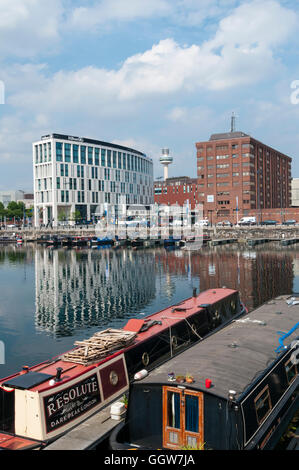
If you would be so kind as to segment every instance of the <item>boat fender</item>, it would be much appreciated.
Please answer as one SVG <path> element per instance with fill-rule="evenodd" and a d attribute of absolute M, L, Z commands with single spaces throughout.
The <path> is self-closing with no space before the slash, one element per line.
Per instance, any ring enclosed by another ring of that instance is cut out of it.
<path fill-rule="evenodd" d="M 138 372 L 134 375 L 134 380 L 140 380 L 147 376 L 148 375 L 148 371 L 145 369 L 142 370 Z"/>

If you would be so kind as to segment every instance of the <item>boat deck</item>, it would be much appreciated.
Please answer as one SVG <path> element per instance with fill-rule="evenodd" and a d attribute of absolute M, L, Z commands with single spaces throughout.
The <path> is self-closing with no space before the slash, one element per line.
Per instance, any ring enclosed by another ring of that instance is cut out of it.
<path fill-rule="evenodd" d="M 211 394 L 225 398 L 229 390 L 236 390 L 237 397 L 241 397 L 244 391 L 252 382 L 258 372 L 267 369 L 284 350 L 281 345 L 289 345 L 299 337 L 299 305 L 291 305 L 287 303 L 292 296 L 284 295 L 265 303 L 248 315 L 244 315 L 213 335 L 165 363 L 150 372 L 148 376 L 139 382 L 143 384 L 160 384 L 167 383 L 169 371 L 173 371 L 177 374 L 183 375 L 188 372 L 192 374 L 195 380 L 193 384 L 188 384 L 188 388 L 197 390 L 206 391 L 205 384 L 205 379 L 209 378 L 212 382 L 212 387 L 208 390 Z M 295 296 L 299 304 L 299 295 Z M 281 340 L 285 337 L 285 343 Z"/>
<path fill-rule="evenodd" d="M 124 349 L 121 349 L 113 353 L 109 353 L 106 357 L 90 365 L 84 365 L 63 360 L 61 355 L 48 361 L 29 368 L 30 374 L 23 371 L 1 380 L 1 385 L 14 388 L 29 389 L 33 392 L 38 392 L 40 393 L 53 388 L 53 384 L 49 383 L 51 379 L 55 377 L 57 372 L 57 368 L 62 368 L 61 379 L 55 385 L 60 386 L 71 381 L 95 368 L 109 360 L 120 355 L 126 350 L 133 348 L 139 343 L 146 341 L 151 337 L 173 326 L 182 320 L 189 321 L 187 319 L 204 308 L 199 305 L 210 304 L 214 304 L 223 300 L 237 291 L 225 288 L 209 289 L 195 297 L 192 297 L 137 321 L 132 320 L 133 328 L 135 322 L 135 331 L 137 335 L 133 344 Z M 145 331 L 139 332 L 141 327 L 149 323 L 155 323 Z M 123 328 L 127 331 L 130 323 Z"/>

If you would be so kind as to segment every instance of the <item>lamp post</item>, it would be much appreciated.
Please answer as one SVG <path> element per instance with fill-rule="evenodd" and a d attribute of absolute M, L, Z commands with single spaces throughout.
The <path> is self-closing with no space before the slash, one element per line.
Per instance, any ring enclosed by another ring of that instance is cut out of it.
<path fill-rule="evenodd" d="M 261 208 L 260 197 L 260 174 L 262 174 L 262 170 L 261 169 L 257 169 L 257 187 L 258 205 L 258 225 L 260 224 L 260 220 L 261 216 L 260 212 Z"/>

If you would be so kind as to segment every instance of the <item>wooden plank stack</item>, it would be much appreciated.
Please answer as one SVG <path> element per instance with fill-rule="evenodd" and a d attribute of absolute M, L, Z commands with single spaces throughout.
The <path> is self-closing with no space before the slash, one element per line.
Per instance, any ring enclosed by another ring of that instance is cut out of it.
<path fill-rule="evenodd" d="M 113 329 L 112 328 L 96 333 L 89 339 L 81 341 L 76 341 L 75 344 L 78 347 L 66 353 L 62 357 L 63 360 L 69 362 L 73 362 L 87 366 L 95 362 L 120 349 L 122 349 L 132 344 L 137 335 L 135 332 Z"/>

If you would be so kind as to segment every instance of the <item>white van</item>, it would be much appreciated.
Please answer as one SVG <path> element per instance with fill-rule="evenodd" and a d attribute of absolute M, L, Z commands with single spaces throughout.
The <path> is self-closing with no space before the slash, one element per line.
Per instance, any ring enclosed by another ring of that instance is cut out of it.
<path fill-rule="evenodd" d="M 244 217 L 239 220 L 238 225 L 254 225 L 258 222 L 256 222 L 256 217 Z"/>

